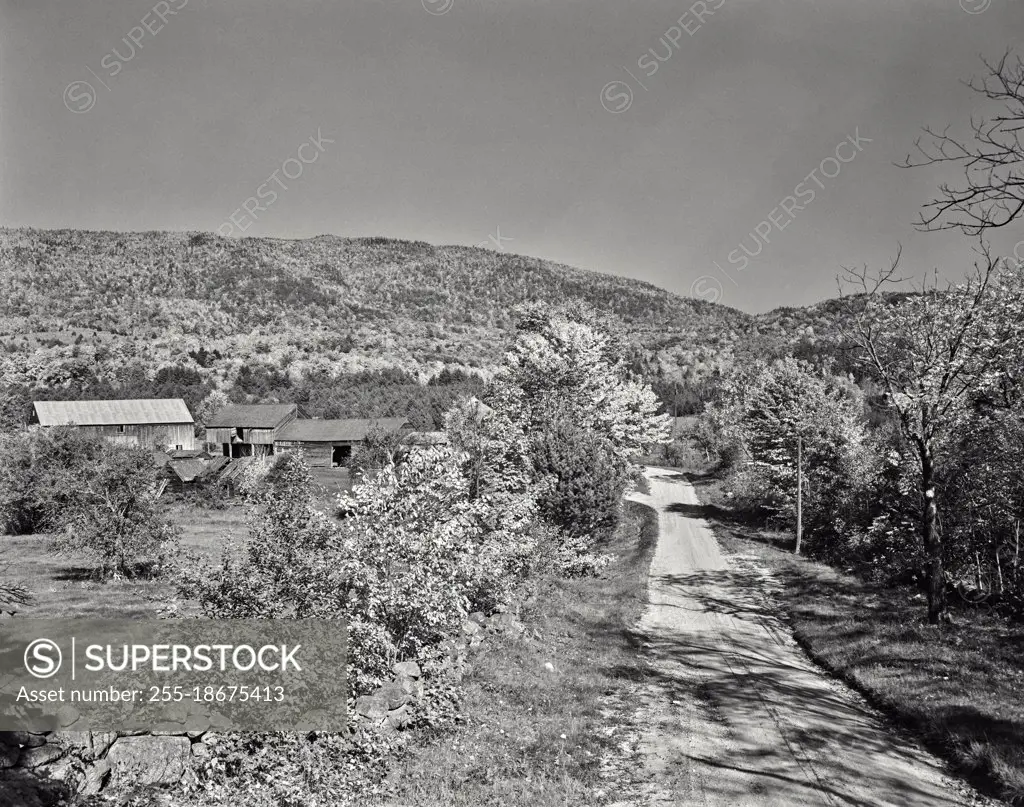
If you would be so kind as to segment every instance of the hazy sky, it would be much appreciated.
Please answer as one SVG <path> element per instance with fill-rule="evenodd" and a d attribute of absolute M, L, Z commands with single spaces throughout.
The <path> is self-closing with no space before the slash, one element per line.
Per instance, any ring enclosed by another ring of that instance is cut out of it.
<path fill-rule="evenodd" d="M 997 58 L 1007 46 L 1024 44 L 1024 3 L 1015 0 L 707 0 L 703 3 L 509 0 L 166 0 L 0 0 L 0 225 L 145 230 L 207 230 L 246 236 L 381 235 L 441 243 L 481 244 L 649 281 L 679 293 L 715 297 L 749 312 L 833 297 L 840 264 L 883 264 L 902 241 L 908 272 L 938 267 L 953 277 L 970 265 L 972 244 L 957 234 L 916 234 L 911 223 L 942 177 L 934 169 L 896 169 L 924 125 L 964 127 L 985 103 L 959 82 L 981 72 L 980 54 Z M 1024 237 L 1024 224 L 1007 235 L 1011 244 Z M 742 270 L 742 245 L 755 255 Z"/>

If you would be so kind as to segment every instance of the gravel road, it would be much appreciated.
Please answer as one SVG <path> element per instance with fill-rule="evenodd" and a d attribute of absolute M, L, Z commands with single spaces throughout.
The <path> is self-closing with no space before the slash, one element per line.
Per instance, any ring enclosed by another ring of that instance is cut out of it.
<path fill-rule="evenodd" d="M 723 557 L 708 524 L 699 517 L 699 504 L 692 486 L 674 471 L 647 469 L 651 494 L 631 497 L 657 509 L 660 535 L 650 574 L 650 603 L 638 628 L 652 666 L 639 706 L 641 727 L 637 802 L 708 807 L 793 807 L 797 805 L 892 805 L 896 807 L 951 807 L 955 805 L 995 805 L 948 775 L 941 762 L 891 727 L 855 693 L 831 678 L 804 655 L 764 594 L 770 581 L 755 563 Z"/>

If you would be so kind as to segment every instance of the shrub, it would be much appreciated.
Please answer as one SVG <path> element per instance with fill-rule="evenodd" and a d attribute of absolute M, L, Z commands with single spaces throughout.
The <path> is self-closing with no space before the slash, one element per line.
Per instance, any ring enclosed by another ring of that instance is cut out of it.
<path fill-rule="evenodd" d="M 82 434 L 76 430 L 62 427 L 51 429 L 35 429 L 17 434 L 0 435 L 0 523 L 7 534 L 29 534 L 59 529 L 63 514 L 78 507 L 79 489 L 82 476 L 97 463 L 107 447 L 102 440 Z"/>
<path fill-rule="evenodd" d="M 540 511 L 549 522 L 559 527 L 571 538 L 588 538 L 595 543 L 610 535 L 618 524 L 622 497 L 630 479 L 629 464 L 617 455 L 609 441 L 596 433 L 585 431 L 573 424 L 567 412 L 553 412 L 547 425 L 534 443 L 534 462 L 540 476 L 550 475 L 552 482 L 541 495 L 539 501 Z"/>

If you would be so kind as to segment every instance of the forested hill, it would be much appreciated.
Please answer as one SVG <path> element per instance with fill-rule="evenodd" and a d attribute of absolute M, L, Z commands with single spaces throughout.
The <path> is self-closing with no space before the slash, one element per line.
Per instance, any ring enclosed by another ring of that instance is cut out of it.
<path fill-rule="evenodd" d="M 723 349 L 749 331 L 753 318 L 732 308 L 678 296 L 640 281 L 588 272 L 540 260 L 485 249 L 388 240 L 320 237 L 305 240 L 233 239 L 183 233 L 126 233 L 0 229 L 0 343 L 5 377 L 10 381 L 59 383 L 62 375 L 84 372 L 82 364 L 93 364 L 101 376 L 134 359 L 152 368 L 190 360 L 189 353 L 201 350 L 218 357 L 209 370 L 225 378 L 246 362 L 266 363 L 301 373 L 317 368 L 336 372 L 396 366 L 425 377 L 445 367 L 485 368 L 498 358 L 516 304 L 533 300 L 560 302 L 578 300 L 621 319 L 626 338 L 642 347 L 653 363 L 674 372 L 708 372 Z"/>

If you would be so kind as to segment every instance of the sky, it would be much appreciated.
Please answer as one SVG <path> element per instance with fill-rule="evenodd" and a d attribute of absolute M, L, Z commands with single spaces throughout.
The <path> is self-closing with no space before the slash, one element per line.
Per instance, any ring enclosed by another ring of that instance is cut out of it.
<path fill-rule="evenodd" d="M 946 175 L 933 168 L 897 168 L 926 125 L 965 133 L 971 116 L 995 110 L 961 82 L 983 72 L 981 57 L 997 58 L 1024 36 L 1024 4 L 1018 0 L 721 0 L 627 3 L 622 0 L 294 0 L 102 0 L 0 0 L 0 226 L 105 230 L 204 230 L 234 237 L 384 236 L 446 244 L 481 245 L 637 279 L 754 313 L 834 297 L 842 266 L 884 266 L 902 244 L 904 274 L 921 275 L 934 268 L 953 280 L 971 267 L 976 243 L 957 233 L 919 233 L 913 221 Z M 992 239 L 1005 252 L 1024 236 L 1024 222 Z"/>

